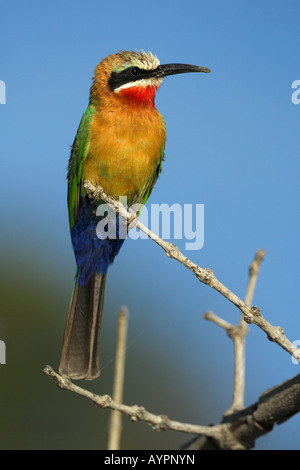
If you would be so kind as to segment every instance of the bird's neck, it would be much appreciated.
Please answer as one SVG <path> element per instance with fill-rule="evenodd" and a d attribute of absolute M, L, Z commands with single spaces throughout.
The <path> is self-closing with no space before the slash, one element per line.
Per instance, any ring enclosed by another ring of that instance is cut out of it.
<path fill-rule="evenodd" d="M 137 86 L 132 86 L 128 88 L 121 89 L 118 94 L 127 104 L 135 106 L 141 106 L 153 107 L 155 106 L 154 102 L 156 90 L 157 88 L 154 86 L 148 86 L 144 87 L 136 85 Z"/>

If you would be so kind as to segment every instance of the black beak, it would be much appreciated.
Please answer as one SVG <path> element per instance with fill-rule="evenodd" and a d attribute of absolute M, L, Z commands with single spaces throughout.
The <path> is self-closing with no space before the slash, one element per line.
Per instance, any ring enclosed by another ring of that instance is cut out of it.
<path fill-rule="evenodd" d="M 204 67 L 192 65 L 176 63 L 171 64 L 159 65 L 156 69 L 151 72 L 151 77 L 160 78 L 158 77 L 163 77 L 171 75 L 185 73 L 198 72 L 209 73 L 210 69 Z"/>

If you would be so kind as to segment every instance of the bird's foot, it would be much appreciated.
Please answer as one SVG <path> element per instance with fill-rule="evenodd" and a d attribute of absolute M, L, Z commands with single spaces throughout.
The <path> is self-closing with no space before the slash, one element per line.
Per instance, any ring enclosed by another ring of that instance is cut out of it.
<path fill-rule="evenodd" d="M 97 186 L 92 185 L 87 179 L 85 182 L 84 180 L 84 188 L 89 191 L 88 197 L 90 198 L 92 203 L 96 202 L 100 200 L 103 192 L 103 190 L 102 186 L 99 185 Z"/>

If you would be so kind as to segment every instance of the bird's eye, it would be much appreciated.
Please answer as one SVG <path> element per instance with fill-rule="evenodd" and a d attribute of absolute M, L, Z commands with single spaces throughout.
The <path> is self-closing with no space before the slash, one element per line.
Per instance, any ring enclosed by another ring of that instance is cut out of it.
<path fill-rule="evenodd" d="M 138 76 L 140 73 L 140 69 L 136 67 L 133 67 L 131 70 L 131 74 L 135 76 Z"/>

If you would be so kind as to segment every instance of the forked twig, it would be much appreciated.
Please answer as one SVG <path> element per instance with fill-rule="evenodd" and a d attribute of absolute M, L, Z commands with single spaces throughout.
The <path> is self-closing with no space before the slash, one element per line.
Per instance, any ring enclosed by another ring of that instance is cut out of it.
<path fill-rule="evenodd" d="M 245 373 L 245 339 L 248 332 L 248 328 L 242 314 L 238 325 L 233 325 L 229 323 L 217 316 L 212 312 L 207 312 L 202 316 L 205 319 L 213 322 L 224 329 L 228 335 L 233 340 L 234 350 L 234 376 L 233 397 L 231 406 L 223 415 L 226 416 L 244 408 Z M 265 258 L 266 254 L 264 250 L 257 250 L 254 261 L 251 264 L 249 270 L 249 279 L 245 302 L 246 306 L 251 306 L 261 261 Z"/>

